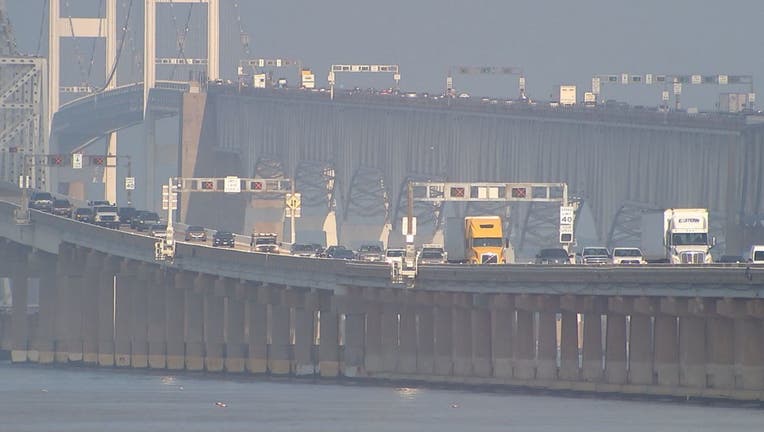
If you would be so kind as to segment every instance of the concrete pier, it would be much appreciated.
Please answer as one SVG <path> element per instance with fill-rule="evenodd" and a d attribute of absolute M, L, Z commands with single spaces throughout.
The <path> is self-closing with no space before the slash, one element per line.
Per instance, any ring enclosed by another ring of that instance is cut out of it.
<path fill-rule="evenodd" d="M 338 377 L 340 372 L 339 343 L 339 316 L 336 311 L 332 302 L 332 296 L 327 293 L 321 292 L 319 296 L 320 320 L 320 337 L 318 363 L 319 373 L 321 377 Z"/>
<path fill-rule="evenodd" d="M 192 287 L 185 289 L 185 366 L 187 370 L 200 371 L 204 369 L 204 296 L 209 287 L 213 282 L 211 278 L 205 275 L 197 275 L 194 280 Z"/>
<path fill-rule="evenodd" d="M 225 342 L 224 335 L 225 323 L 224 302 L 227 286 L 227 279 L 223 278 L 219 278 L 214 281 L 212 289 L 208 289 L 205 294 L 204 317 L 205 355 L 204 362 L 206 371 L 217 372 L 223 371 L 224 367 L 224 350 Z"/>
<path fill-rule="evenodd" d="M 235 281 L 228 290 L 225 300 L 226 329 L 225 352 L 225 371 L 233 373 L 241 373 L 245 371 L 245 366 L 247 354 L 247 347 L 244 336 L 246 327 L 245 316 L 246 299 L 245 286 L 239 281 Z"/>
<path fill-rule="evenodd" d="M 165 278 L 168 277 L 163 269 L 159 268 L 155 268 L 152 273 L 151 277 L 148 281 L 148 330 L 147 334 L 148 350 L 148 367 L 154 369 L 165 369 L 167 365 L 166 360 L 166 339 L 165 335 L 166 323 L 166 282 Z"/>
<path fill-rule="evenodd" d="M 167 340 L 166 347 L 167 353 L 166 358 L 168 370 L 181 370 L 185 368 L 185 352 L 184 333 L 185 329 L 184 322 L 185 308 L 184 306 L 185 290 L 192 282 L 193 276 L 187 272 L 178 272 L 168 276 L 165 282 L 166 316 L 166 332 Z"/>

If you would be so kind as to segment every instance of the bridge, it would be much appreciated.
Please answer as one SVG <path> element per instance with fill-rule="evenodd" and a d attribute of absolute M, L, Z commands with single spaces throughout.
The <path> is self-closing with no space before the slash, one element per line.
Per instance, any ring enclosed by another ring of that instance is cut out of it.
<path fill-rule="evenodd" d="M 393 283 L 388 266 L 231 251 L 180 243 L 173 263 L 156 263 L 152 239 L 130 232 L 109 230 L 33 211 L 30 225 L 14 224 L 15 196 L 0 204 L 0 276 L 8 278 L 13 300 L 10 313 L 1 315 L 2 349 L 10 351 L 13 362 L 82 363 L 93 366 L 220 371 L 242 373 L 485 384 L 585 391 L 756 400 L 764 400 L 764 307 L 761 302 L 763 269 L 748 266 L 644 267 L 431 266 L 422 268 L 412 289 Z M 404 186 L 411 180 L 567 182 L 589 214 L 599 242 L 615 238 L 633 243 L 630 208 L 709 207 L 720 247 L 733 254 L 761 237 L 763 127 L 758 117 L 602 108 L 558 108 L 494 101 L 411 98 L 338 92 L 332 101 L 326 93 L 291 89 L 260 89 L 217 82 L 210 72 L 202 85 L 152 80 L 116 85 L 61 106 L 50 120 L 50 142 L 29 140 L 18 145 L 30 153 L 73 152 L 112 132 L 144 123 L 146 155 L 156 147 L 151 126 L 159 116 L 178 116 L 180 132 L 173 162 L 181 176 L 293 177 L 303 194 L 304 216 L 298 222 L 297 239 L 314 232 L 334 233 L 341 244 L 381 238 L 392 244 L 402 242 L 398 224 L 404 213 Z M 509 217 L 514 245 L 524 257 L 556 242 L 555 221 L 559 208 L 548 206 L 418 206 L 414 208 L 420 224 L 419 243 L 438 235 L 445 214 L 492 213 Z M 281 201 L 201 194 L 181 196 L 181 221 L 245 232 L 260 227 L 284 227 Z M 151 167 L 142 186 L 148 208 L 157 208 L 161 179 Z M 23 101 L 28 92 L 17 90 L 14 109 L 36 110 L 41 101 Z M 26 298 L 32 286 L 40 290 L 39 312 L 28 314 Z M 23 85 L 44 87 L 39 72 L 30 72 Z M 41 72 L 40 61 L 23 67 Z M 109 141 L 108 149 L 118 155 L 116 141 Z"/>

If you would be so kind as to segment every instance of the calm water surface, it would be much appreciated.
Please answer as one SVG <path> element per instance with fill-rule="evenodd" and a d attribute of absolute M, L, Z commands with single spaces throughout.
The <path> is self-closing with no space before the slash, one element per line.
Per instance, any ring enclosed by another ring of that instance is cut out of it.
<path fill-rule="evenodd" d="M 716 407 L 683 404 L 527 395 L 421 388 L 379 387 L 246 379 L 238 380 L 206 375 L 166 375 L 150 372 L 20 366 L 2 362 L 0 366 L 0 431 L 66 431 L 79 432 L 98 431 L 153 432 L 176 431 L 334 431 L 531 431 L 548 432 L 608 431 L 764 431 L 764 409 Z"/>

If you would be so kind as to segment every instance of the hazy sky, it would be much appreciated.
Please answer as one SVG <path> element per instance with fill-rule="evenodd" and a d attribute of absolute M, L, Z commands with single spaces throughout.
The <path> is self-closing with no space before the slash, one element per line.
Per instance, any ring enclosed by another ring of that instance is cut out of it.
<path fill-rule="evenodd" d="M 524 1 L 498 0 L 367 0 L 280 0 L 276 1 L 238 0 L 243 29 L 250 35 L 252 56 L 299 58 L 316 72 L 318 85 L 324 85 L 330 63 L 397 63 L 401 65 L 403 89 L 421 91 L 442 91 L 450 64 L 517 66 L 525 68 L 530 96 L 547 99 L 553 84 L 570 83 L 589 90 L 593 73 L 645 73 L 752 74 L 759 87 L 764 80 L 764 0 L 546 0 Z M 43 0 L 6 0 L 20 46 L 26 53 L 36 51 Z M 226 64 L 221 65 L 221 73 L 230 78 L 235 74 L 235 58 L 242 56 L 234 10 L 234 0 L 222 0 L 221 16 L 229 18 L 221 30 Z M 517 79 L 506 77 L 456 77 L 456 87 L 477 95 L 516 96 Z M 660 88 L 604 88 L 605 96 L 639 103 L 653 104 L 659 97 Z M 685 106 L 713 106 L 720 91 L 748 91 L 741 87 L 684 89 Z M 382 88 L 391 85 L 392 79 L 386 76 L 364 77 L 339 77 L 340 84 Z M 172 14 L 164 11 L 164 39 L 174 39 L 172 25 L 181 28 L 187 11 L 177 4 Z M 72 10 L 96 15 L 100 0 L 68 0 Z M 131 19 L 142 18 L 140 11 Z M 118 0 L 122 6 L 130 0 Z M 178 22 L 170 22 L 173 14 Z"/>

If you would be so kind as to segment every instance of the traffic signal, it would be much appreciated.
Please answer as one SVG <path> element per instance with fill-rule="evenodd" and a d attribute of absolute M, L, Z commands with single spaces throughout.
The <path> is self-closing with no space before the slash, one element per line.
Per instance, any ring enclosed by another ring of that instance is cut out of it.
<path fill-rule="evenodd" d="M 523 187 L 513 187 L 511 190 L 511 197 L 514 198 L 526 198 L 527 196 L 527 188 Z"/>
<path fill-rule="evenodd" d="M 105 158 L 102 156 L 91 156 L 90 163 L 91 161 L 91 165 L 102 166 L 105 164 Z"/>
<path fill-rule="evenodd" d="M 451 187 L 450 190 L 450 196 L 452 197 L 463 198 L 465 195 L 465 188 L 463 187 Z"/>
<path fill-rule="evenodd" d="M 201 189 L 204 190 L 214 190 L 214 182 L 212 181 L 202 181 L 201 184 Z"/>
<path fill-rule="evenodd" d="M 53 166 L 59 166 L 63 165 L 63 159 L 62 155 L 51 155 L 50 157 L 49 164 Z"/>
<path fill-rule="evenodd" d="M 253 181 L 251 184 L 251 189 L 254 190 L 263 190 L 263 183 L 259 181 Z"/>

